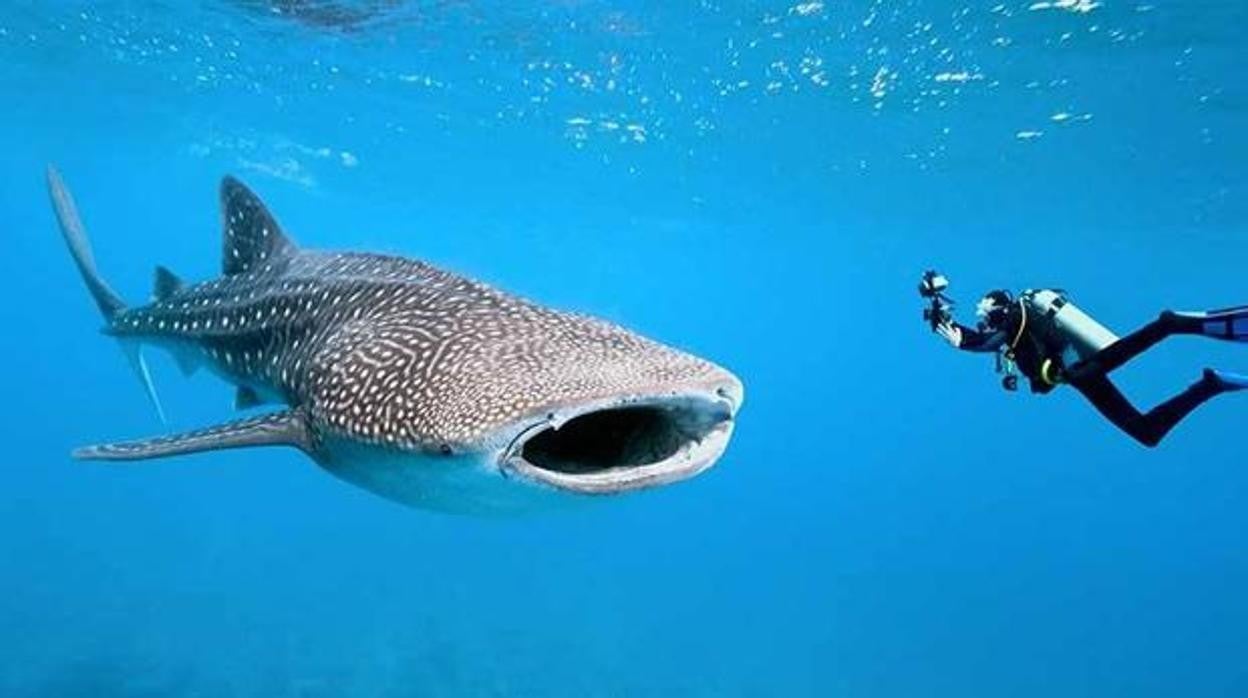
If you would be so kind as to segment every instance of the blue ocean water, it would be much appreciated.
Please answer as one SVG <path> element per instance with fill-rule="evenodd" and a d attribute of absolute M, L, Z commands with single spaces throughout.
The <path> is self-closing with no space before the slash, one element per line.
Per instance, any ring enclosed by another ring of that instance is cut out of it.
<path fill-rule="evenodd" d="M 1196 309 L 1248 303 L 1248 176 L 1247 4 L 1233 0 L 1049 0 L 994 3 L 572 0 L 400 2 L 14 0 L 0 16 L 0 89 L 5 98 L 3 307 L 4 453 L 0 474 L 0 696 L 85 696 L 1236 696 L 1248 694 L 1248 480 L 1241 441 L 1248 398 L 1231 394 L 1200 409 L 1157 450 L 1142 449 L 1104 422 L 1070 389 L 1042 397 L 1002 392 L 989 359 L 950 352 L 921 323 L 917 274 L 933 265 L 949 275 L 964 315 L 984 288 L 1057 286 L 1121 333 L 1168 307 Z M 41 176 L 53 161 L 74 190 L 103 272 L 128 299 L 146 299 L 157 262 L 197 280 L 219 272 L 218 178 L 232 172 L 256 189 L 303 245 L 392 252 L 422 258 L 557 307 L 596 313 L 727 365 L 745 381 L 747 398 L 732 445 L 716 468 L 685 484 L 566 511 L 499 521 L 407 510 L 331 478 L 294 451 L 233 452 L 120 467 L 70 461 L 73 446 L 213 423 L 232 415 L 230 388 L 205 374 L 185 379 L 165 356 L 152 363 L 171 423 L 162 427 L 109 339 L 58 238 Z M 1147 404 L 1195 380 L 1204 365 L 1248 372 L 1248 348 L 1178 338 L 1122 371 L 1121 385 Z"/>

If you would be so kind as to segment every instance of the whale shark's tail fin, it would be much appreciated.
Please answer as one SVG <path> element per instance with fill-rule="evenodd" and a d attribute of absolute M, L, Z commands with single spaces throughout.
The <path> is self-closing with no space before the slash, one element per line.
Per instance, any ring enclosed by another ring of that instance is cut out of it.
<path fill-rule="evenodd" d="M 52 203 L 60 225 L 61 232 L 76 265 L 94 300 L 106 319 L 110 320 L 125 309 L 125 304 L 116 292 L 111 289 L 98 273 L 90 245 L 73 200 L 55 167 L 49 166 L 47 170 L 47 180 Z"/>
<path fill-rule="evenodd" d="M 52 165 L 47 170 L 47 181 L 52 204 L 56 214 L 62 235 L 74 261 L 92 297 L 105 319 L 110 323 L 126 309 L 126 305 L 120 297 L 101 277 L 96 267 L 90 244 L 73 200 L 58 172 Z M 137 340 L 121 338 L 119 342 L 128 362 L 141 382 L 161 421 L 165 422 L 165 415 Z"/>

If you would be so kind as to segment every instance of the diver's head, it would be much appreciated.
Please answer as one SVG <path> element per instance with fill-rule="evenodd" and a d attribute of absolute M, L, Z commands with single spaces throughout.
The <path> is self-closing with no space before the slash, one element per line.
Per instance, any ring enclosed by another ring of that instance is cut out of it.
<path fill-rule="evenodd" d="M 984 295 L 977 304 L 976 314 L 980 319 L 980 326 L 989 330 L 997 330 L 1003 327 L 1010 307 L 1013 301 L 1011 294 L 1005 290 L 993 290 Z"/>

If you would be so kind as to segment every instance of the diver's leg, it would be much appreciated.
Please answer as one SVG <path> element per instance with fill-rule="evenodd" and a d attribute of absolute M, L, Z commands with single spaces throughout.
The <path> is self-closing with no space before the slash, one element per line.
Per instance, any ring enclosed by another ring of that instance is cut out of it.
<path fill-rule="evenodd" d="M 1149 447 L 1156 446 L 1175 425 L 1195 409 L 1214 396 L 1237 388 L 1221 379 L 1214 371 L 1206 370 L 1202 378 L 1177 395 L 1144 414 L 1140 413 L 1122 394 L 1103 373 L 1085 374 L 1071 384 L 1107 419 L 1142 444 Z"/>
<path fill-rule="evenodd" d="M 1080 364 L 1072 368 L 1071 374 L 1076 375 L 1083 372 L 1108 374 L 1166 338 L 1177 334 L 1198 335 L 1227 340 L 1248 342 L 1248 306 L 1205 312 L 1183 312 L 1163 311 L 1157 319 L 1115 342 Z"/>
<path fill-rule="evenodd" d="M 1081 373 L 1097 374 L 1096 373 L 1108 374 L 1168 337 L 1178 334 L 1203 334 L 1204 320 L 1192 315 L 1163 311 L 1158 318 L 1120 339 L 1086 360 L 1071 368 L 1070 374 L 1075 377 Z"/>

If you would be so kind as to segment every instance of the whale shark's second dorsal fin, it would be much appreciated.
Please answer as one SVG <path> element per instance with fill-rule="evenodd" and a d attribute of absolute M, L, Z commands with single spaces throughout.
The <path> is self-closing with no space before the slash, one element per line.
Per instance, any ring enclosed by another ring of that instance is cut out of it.
<path fill-rule="evenodd" d="M 223 271 L 226 276 L 247 273 L 294 253 L 296 248 L 286 236 L 275 219 L 258 197 L 237 179 L 227 176 L 222 180 L 220 193 L 223 219 Z"/>
<path fill-rule="evenodd" d="M 162 301 L 166 300 L 181 290 L 184 286 L 184 282 L 175 274 L 163 266 L 157 266 L 154 274 L 153 299 L 157 301 Z"/>

